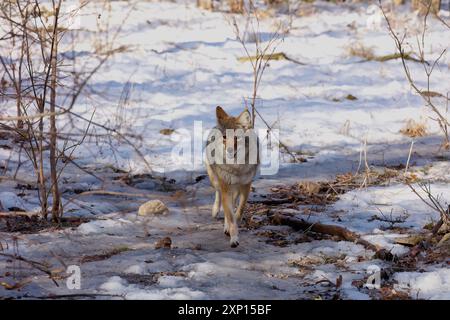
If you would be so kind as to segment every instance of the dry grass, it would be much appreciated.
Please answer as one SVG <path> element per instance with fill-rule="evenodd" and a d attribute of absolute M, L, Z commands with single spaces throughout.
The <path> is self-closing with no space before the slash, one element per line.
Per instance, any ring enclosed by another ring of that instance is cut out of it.
<path fill-rule="evenodd" d="M 373 47 L 367 47 L 365 46 L 361 43 L 357 42 L 350 45 L 348 49 L 348 54 L 351 56 L 363 58 L 367 60 L 374 60 L 375 56 Z"/>
<path fill-rule="evenodd" d="M 412 138 L 418 137 L 422 137 L 427 135 L 426 125 L 425 122 L 417 122 L 413 119 L 408 119 L 404 128 L 400 130 L 400 133 Z"/>
<path fill-rule="evenodd" d="M 305 2 L 302 2 L 296 12 L 296 15 L 300 17 L 305 17 L 314 15 L 316 12 L 317 11 L 312 2 L 311 0 L 309 4 L 307 1 L 303 1 Z"/>
<path fill-rule="evenodd" d="M 262 20 L 272 18 L 275 16 L 275 12 L 273 10 L 269 9 L 265 10 L 261 9 L 256 9 L 255 15 L 256 14 L 258 18 L 258 19 Z"/>
<path fill-rule="evenodd" d="M 299 189 L 309 196 L 319 193 L 321 186 L 320 184 L 312 181 L 300 181 L 298 185 Z"/>

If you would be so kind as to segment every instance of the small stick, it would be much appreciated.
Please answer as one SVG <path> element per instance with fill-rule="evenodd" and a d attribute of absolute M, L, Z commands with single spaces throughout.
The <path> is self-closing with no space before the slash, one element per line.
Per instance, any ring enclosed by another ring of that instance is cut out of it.
<path fill-rule="evenodd" d="M 414 139 L 412 139 L 411 142 L 411 144 L 408 156 L 407 162 L 405 167 L 405 171 L 404 173 L 406 174 L 408 170 L 411 156 L 413 148 L 414 143 Z"/>

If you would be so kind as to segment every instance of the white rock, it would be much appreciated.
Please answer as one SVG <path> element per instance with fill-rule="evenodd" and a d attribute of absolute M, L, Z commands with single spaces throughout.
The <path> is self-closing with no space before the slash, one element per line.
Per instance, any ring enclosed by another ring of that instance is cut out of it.
<path fill-rule="evenodd" d="M 150 200 L 139 207 L 138 215 L 143 216 L 154 215 L 158 215 L 168 213 L 169 211 L 165 204 L 162 201 L 158 200 Z"/>

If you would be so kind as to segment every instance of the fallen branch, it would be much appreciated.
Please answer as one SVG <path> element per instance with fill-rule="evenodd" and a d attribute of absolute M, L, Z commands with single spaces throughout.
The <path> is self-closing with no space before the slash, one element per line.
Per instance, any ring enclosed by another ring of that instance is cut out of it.
<path fill-rule="evenodd" d="M 246 62 L 251 61 L 251 62 L 255 61 L 259 59 L 262 59 L 266 61 L 269 60 L 286 60 L 301 65 L 306 65 L 306 64 L 295 59 L 288 57 L 285 53 L 282 52 L 276 53 L 267 54 L 259 56 L 249 56 L 237 58 L 239 62 Z"/>
<path fill-rule="evenodd" d="M 65 208 L 68 204 L 72 203 L 79 198 L 83 196 L 96 195 L 112 196 L 117 197 L 117 196 L 126 197 L 145 198 L 150 199 L 153 197 L 149 194 L 143 194 L 133 193 L 119 192 L 104 190 L 90 190 L 92 191 L 87 191 L 80 193 L 73 197 L 68 200 L 63 206 Z"/>
<path fill-rule="evenodd" d="M 5 253 L 0 253 L 0 256 L 2 256 L 19 261 L 25 262 L 26 263 L 32 267 L 48 275 L 49 277 L 56 286 L 59 287 L 59 285 L 53 277 L 53 275 L 52 271 L 48 269 L 48 267 L 44 264 L 40 262 L 31 260 L 18 255 L 9 254 Z"/>
<path fill-rule="evenodd" d="M 14 211 L 11 211 L 7 212 L 0 212 L 0 218 L 9 218 L 19 216 L 26 216 L 30 218 L 34 216 L 39 216 L 39 212 L 32 212 Z"/>
<path fill-rule="evenodd" d="M 404 54 L 396 53 L 392 53 L 394 54 L 389 54 L 381 56 L 372 56 L 364 57 L 365 59 L 359 62 L 366 62 L 371 61 L 384 62 L 392 60 L 395 60 L 403 58 L 403 60 L 411 61 L 421 63 L 425 63 L 429 66 L 429 62 L 423 61 L 412 56 L 411 53 L 402 53 Z"/>
<path fill-rule="evenodd" d="M 288 197 L 290 198 L 272 199 L 253 200 L 249 200 L 248 203 L 257 204 L 262 204 L 270 206 L 276 206 L 281 204 L 292 203 L 296 202 L 297 200 L 301 200 L 297 197 Z"/>
<path fill-rule="evenodd" d="M 394 54 L 389 54 L 387 55 L 374 57 L 372 60 L 380 62 L 386 62 L 384 61 L 394 60 L 402 58 L 402 54 L 398 53 L 392 53 Z M 417 62 L 421 63 L 424 62 L 419 59 L 415 58 L 409 53 L 403 53 L 403 59 L 406 60 Z"/>
<path fill-rule="evenodd" d="M 62 115 L 66 113 L 65 111 L 61 112 L 50 112 L 33 115 L 27 116 L 0 116 L 0 121 L 11 121 L 24 120 L 28 120 L 41 119 L 47 117 L 52 117 Z"/>
<path fill-rule="evenodd" d="M 104 190 L 93 190 L 91 191 L 86 191 L 81 193 L 77 195 L 77 197 L 81 196 L 94 195 L 104 195 L 117 196 L 130 197 L 145 198 L 149 198 L 153 197 L 150 194 L 134 193 L 119 192 Z"/>
<path fill-rule="evenodd" d="M 336 236 L 346 241 L 352 242 L 363 246 L 367 249 L 375 252 L 375 257 L 384 260 L 388 261 L 392 261 L 395 257 L 390 252 L 385 249 L 379 247 L 363 239 L 357 234 L 343 227 L 335 225 L 329 225 L 318 223 L 311 223 L 306 221 L 302 219 L 298 219 L 294 217 L 287 216 L 279 213 L 277 213 L 271 216 L 271 220 L 274 224 L 285 225 L 289 226 L 296 230 L 303 230 L 310 231 L 318 233 Z"/>

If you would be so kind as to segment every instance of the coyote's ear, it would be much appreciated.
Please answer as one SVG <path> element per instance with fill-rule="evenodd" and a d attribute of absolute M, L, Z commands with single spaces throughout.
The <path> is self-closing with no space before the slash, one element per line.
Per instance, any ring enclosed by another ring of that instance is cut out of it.
<path fill-rule="evenodd" d="M 237 117 L 237 121 L 242 125 L 247 128 L 251 128 L 252 126 L 251 120 L 251 116 L 247 108 Z"/>
<path fill-rule="evenodd" d="M 217 106 L 216 109 L 216 114 L 217 120 L 219 124 L 222 124 L 224 120 L 225 120 L 230 117 L 229 116 L 220 106 Z"/>

